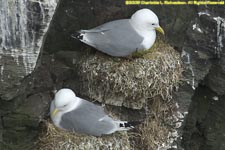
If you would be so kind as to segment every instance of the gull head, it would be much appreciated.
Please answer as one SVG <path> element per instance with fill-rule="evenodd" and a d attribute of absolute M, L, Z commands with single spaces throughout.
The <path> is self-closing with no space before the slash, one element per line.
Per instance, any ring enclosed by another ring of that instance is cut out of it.
<path fill-rule="evenodd" d="M 164 30 L 160 27 L 158 18 L 156 14 L 152 11 L 148 9 L 142 9 L 140 10 L 139 10 L 134 13 L 131 18 L 131 22 L 141 30 L 156 30 L 163 34 L 164 34 Z"/>
<path fill-rule="evenodd" d="M 64 89 L 60 89 L 55 95 L 54 101 L 53 102 L 55 106 L 55 108 L 52 112 L 53 117 L 54 116 L 56 115 L 58 111 L 66 111 L 70 109 L 73 103 L 74 104 L 76 101 L 76 97 L 75 93 L 71 90 L 66 88 L 62 88 Z"/>

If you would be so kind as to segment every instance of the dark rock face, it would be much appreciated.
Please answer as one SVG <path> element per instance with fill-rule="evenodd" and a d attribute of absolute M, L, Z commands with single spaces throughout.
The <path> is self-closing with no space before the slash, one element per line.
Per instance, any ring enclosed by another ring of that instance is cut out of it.
<path fill-rule="evenodd" d="M 204 86 L 199 86 L 196 91 L 193 97 L 193 100 L 190 106 L 189 110 L 189 114 L 187 117 L 186 121 L 187 121 L 184 128 L 184 140 L 183 144 L 185 148 L 185 149 L 190 150 L 202 149 L 207 150 L 223 150 L 225 147 L 225 145 L 223 141 L 225 140 L 224 131 L 225 133 L 225 116 L 224 118 L 225 97 L 223 96 L 219 96 L 214 92 L 208 88 Z"/>
<path fill-rule="evenodd" d="M 75 81 L 75 69 L 68 67 L 69 60 L 61 59 L 55 55 L 69 55 L 66 57 L 76 59 L 87 46 L 71 38 L 70 35 L 77 30 L 84 29 L 88 29 L 109 21 L 121 18 L 127 18 L 138 9 L 143 7 L 147 7 L 153 10 L 159 17 L 161 26 L 165 29 L 168 42 L 176 48 L 180 53 L 185 67 L 184 73 L 185 81 L 174 95 L 174 99 L 178 102 L 180 112 L 183 116 L 189 111 L 184 127 L 184 132 L 180 129 L 180 135 L 183 134 L 184 139 L 182 144 L 184 149 L 194 149 L 198 150 L 202 149 L 219 150 L 225 149 L 224 142 L 224 129 L 225 119 L 223 116 L 224 112 L 225 74 L 224 26 L 225 6 L 157 6 L 125 6 L 123 1 L 119 0 L 112 1 L 108 1 L 97 0 L 93 1 L 83 0 L 79 1 L 75 0 L 61 1 L 50 28 L 43 47 L 43 53 L 40 57 L 40 63 L 33 72 L 34 66 L 29 72 L 33 71 L 32 74 L 24 78 L 26 76 L 24 64 L 21 74 L 19 69 L 11 68 L 6 62 L 4 67 L 9 68 L 9 72 L 1 72 L 1 79 L 3 78 L 5 82 L 0 83 L 6 87 L 10 87 L 9 90 L 1 90 L 0 109 L 1 116 L 0 125 L 0 149 L 10 149 L 7 143 L 12 143 L 18 147 L 28 148 L 37 136 L 39 119 L 46 114 L 51 97 L 50 94 L 53 89 L 58 89 L 73 84 L 73 89 L 79 90 L 79 82 Z M 1 53 L 4 61 L 15 65 L 15 61 L 5 53 Z M 13 78 L 18 78 L 21 83 L 17 80 L 8 83 L 9 79 L 5 80 L 9 74 Z M 41 27 L 33 24 L 28 24 L 29 28 L 33 28 L 38 31 Z M 16 40 L 20 37 L 13 37 L 14 44 L 9 45 L 20 45 L 21 43 Z M 33 6 L 37 12 L 41 10 L 37 5 L 28 4 Z M 28 134 L 30 136 L 25 138 L 28 145 L 21 143 Z M 19 56 L 17 60 L 22 61 L 22 56 Z M 36 16 L 32 17 L 39 18 L 38 12 Z M 0 37 L 0 42 L 3 43 L 3 39 Z M 182 148 L 178 143 L 178 149 Z M 36 58 L 38 54 L 34 51 Z M 91 53 L 96 52 L 93 49 Z M 188 146 L 192 143 L 192 147 Z M 0 52 L 5 52 L 4 49 Z M 65 54 L 62 51 L 67 51 Z M 218 101 L 214 100 L 218 98 Z"/>
<path fill-rule="evenodd" d="M 16 148 L 25 149 L 32 149 L 33 142 L 37 139 L 38 131 L 38 126 L 41 119 L 47 114 L 50 100 L 52 99 L 51 94 L 51 90 L 53 89 L 53 85 L 52 80 L 50 74 L 45 67 L 41 67 L 36 70 L 33 74 L 27 77 L 23 80 L 19 90 L 18 89 L 17 97 L 9 101 L 1 100 L 0 103 L 1 124 L 0 128 L 1 138 L 2 136 L 0 147 L 2 149 L 18 149 Z M 11 93 L 6 93 L 9 94 Z"/>
<path fill-rule="evenodd" d="M 21 86 L 21 80 L 33 71 L 36 65 L 43 41 L 45 33 L 46 33 L 55 10 L 58 0 L 43 1 L 37 0 L 38 1 L 28 0 L 23 0 L 19 1 L 15 0 L 0 0 L 1 6 L 0 5 L 1 10 L 0 11 L 1 15 L 0 20 L 0 80 L 0 98 L 6 100 L 10 100 L 17 96 L 19 87 Z"/>
<path fill-rule="evenodd" d="M 39 120 L 47 110 L 48 106 L 48 99 L 50 99 L 48 91 L 52 88 L 51 79 L 45 70 L 39 71 L 38 70 L 34 71 L 38 59 L 43 41 L 56 7 L 59 0 L 53 0 L 47 1 L 39 0 L 35 1 L 31 0 L 0 0 L 0 76 L 0 113 L 1 119 L 0 124 L 0 149 L 16 149 L 20 147 L 22 149 L 32 149 L 31 145 L 33 140 L 37 138 Z"/>
<path fill-rule="evenodd" d="M 189 55 L 190 59 L 190 63 L 188 65 L 189 71 L 192 71 L 190 78 L 193 78 L 195 82 L 194 86 L 199 88 L 195 91 L 191 92 L 189 96 L 194 94 L 191 105 L 188 112 L 190 113 L 187 117 L 183 134 L 184 139 L 183 142 L 184 148 L 192 150 L 193 149 L 225 149 L 222 140 L 223 133 L 225 122 L 224 118 L 220 116 L 225 112 L 219 107 L 224 107 L 224 98 L 217 96 L 220 95 L 224 95 L 224 66 L 224 49 L 223 44 L 225 40 L 224 33 L 224 20 L 217 16 L 224 16 L 224 11 L 222 14 L 221 10 L 225 8 L 218 6 L 216 11 L 214 7 L 210 8 L 199 7 L 197 10 L 197 14 L 198 14 L 192 22 L 193 25 L 190 26 L 187 31 L 187 37 L 185 41 L 185 45 L 183 48 Z M 204 87 L 200 86 L 204 84 Z"/>
<path fill-rule="evenodd" d="M 218 63 L 217 61 L 214 66 L 210 71 L 206 79 L 206 84 L 211 90 L 215 92 L 219 95 L 224 95 L 225 93 L 225 70 L 224 66 L 225 62 L 224 59 L 224 55 L 219 61 L 218 59 Z"/>

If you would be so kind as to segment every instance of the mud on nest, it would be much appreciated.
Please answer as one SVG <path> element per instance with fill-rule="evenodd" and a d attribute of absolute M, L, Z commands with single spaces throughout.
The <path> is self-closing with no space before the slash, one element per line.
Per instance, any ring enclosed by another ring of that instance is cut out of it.
<path fill-rule="evenodd" d="M 172 93 L 173 89 L 177 87 L 180 79 L 182 70 L 180 56 L 171 46 L 159 40 L 158 40 L 154 46 L 149 52 L 141 57 L 129 59 L 125 58 L 118 58 L 109 56 L 99 53 L 82 58 L 79 64 L 79 69 L 78 75 L 82 84 L 81 85 L 81 91 L 85 91 L 85 93 L 81 93 L 82 95 L 87 96 L 92 99 L 112 105 L 119 106 L 124 106 L 129 108 L 138 109 L 142 108 L 146 101 L 150 98 L 160 95 L 164 100 L 172 99 Z"/>

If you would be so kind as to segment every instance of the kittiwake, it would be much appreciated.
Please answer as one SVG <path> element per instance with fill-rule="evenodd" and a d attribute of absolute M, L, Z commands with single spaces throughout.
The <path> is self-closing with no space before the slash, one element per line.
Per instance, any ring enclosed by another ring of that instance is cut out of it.
<path fill-rule="evenodd" d="M 160 27 L 158 18 L 155 13 L 148 9 L 142 9 L 137 11 L 132 15 L 130 19 L 124 19 L 112 21 L 99 26 L 89 30 L 80 30 L 71 36 L 75 38 L 82 42 L 95 48 L 100 51 L 112 56 L 124 57 L 129 55 L 136 51 L 147 50 L 151 48 L 155 41 L 156 37 L 156 30 L 164 34 L 164 30 Z"/>
<path fill-rule="evenodd" d="M 50 111 L 50 115 L 54 125 L 58 127 L 69 131 L 86 134 L 96 136 L 102 136 L 100 135 L 115 133 L 113 132 L 124 130 L 128 130 L 132 128 L 136 125 L 142 123 L 139 121 L 132 121 L 132 122 L 116 120 L 107 115 L 102 107 L 94 104 L 88 101 L 78 97 L 75 94 L 72 90 L 65 88 L 60 90 L 55 94 L 54 100 L 51 102 Z"/>

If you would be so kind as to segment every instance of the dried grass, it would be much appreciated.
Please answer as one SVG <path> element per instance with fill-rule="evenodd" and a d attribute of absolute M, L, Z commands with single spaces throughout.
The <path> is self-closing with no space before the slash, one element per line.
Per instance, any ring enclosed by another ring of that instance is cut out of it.
<path fill-rule="evenodd" d="M 149 112 L 145 121 L 140 127 L 139 125 L 138 131 L 140 134 L 140 138 L 141 138 L 140 142 L 143 149 L 148 150 L 155 150 L 157 149 L 164 150 L 171 145 L 170 141 L 170 133 L 174 130 L 171 126 L 175 123 L 174 122 L 173 118 L 171 117 L 173 113 L 173 105 L 159 99 L 154 99 L 152 103 L 147 107 L 150 107 Z"/>
<path fill-rule="evenodd" d="M 159 95 L 165 100 L 170 100 L 172 97 L 172 93 L 175 88 L 177 88 L 181 77 L 182 70 L 180 57 L 178 53 L 169 45 L 159 40 L 149 52 L 150 53 L 145 54 L 138 58 L 129 59 L 125 58 L 119 58 L 111 57 L 107 55 L 100 53 L 86 57 L 79 63 L 79 72 L 78 74 L 81 85 L 81 95 L 83 95 L 103 103 L 118 106 L 124 106 L 129 108 L 138 109 L 142 108 L 145 103 L 147 99 L 152 98 Z"/>
<path fill-rule="evenodd" d="M 130 145 L 128 136 L 126 132 L 118 132 L 109 136 L 96 137 L 74 133 L 68 132 L 57 128 L 51 123 L 45 120 L 44 124 L 44 128 L 45 130 L 41 135 L 36 145 L 37 149 L 42 150 L 130 150 Z"/>

